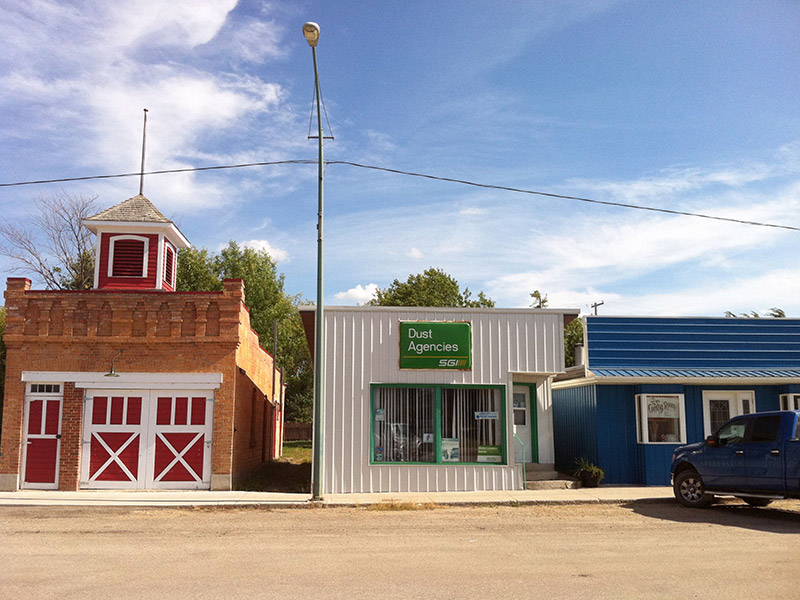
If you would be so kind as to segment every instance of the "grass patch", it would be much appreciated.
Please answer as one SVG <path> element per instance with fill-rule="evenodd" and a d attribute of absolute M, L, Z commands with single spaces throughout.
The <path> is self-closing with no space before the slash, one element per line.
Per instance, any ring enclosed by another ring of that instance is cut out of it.
<path fill-rule="evenodd" d="M 311 463 L 312 459 L 312 441 L 308 440 L 309 441 L 296 441 L 284 442 L 283 447 L 283 456 L 277 460 L 295 464 Z"/>
<path fill-rule="evenodd" d="M 245 491 L 282 492 L 287 493 L 311 493 L 311 475 L 312 441 L 292 441 L 283 443 L 283 456 L 273 461 L 264 464 L 250 475 L 240 488 Z"/>

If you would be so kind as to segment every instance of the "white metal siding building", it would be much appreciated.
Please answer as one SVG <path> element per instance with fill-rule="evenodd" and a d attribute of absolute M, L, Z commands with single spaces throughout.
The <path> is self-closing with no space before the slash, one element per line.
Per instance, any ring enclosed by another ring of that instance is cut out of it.
<path fill-rule="evenodd" d="M 325 371 L 322 493 L 461 491 L 521 489 L 524 485 L 522 462 L 554 463 L 554 448 L 550 378 L 564 369 L 564 324 L 577 316 L 578 310 L 412 308 L 408 307 L 325 307 Z M 424 326 L 439 323 L 468 323 L 471 340 L 470 369 L 400 368 L 401 321 Z"/>

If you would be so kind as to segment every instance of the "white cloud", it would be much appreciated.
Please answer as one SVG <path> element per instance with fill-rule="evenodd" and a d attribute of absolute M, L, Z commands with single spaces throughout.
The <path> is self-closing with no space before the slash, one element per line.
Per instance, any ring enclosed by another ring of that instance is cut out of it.
<path fill-rule="evenodd" d="M 760 315 L 774 307 L 783 308 L 789 314 L 796 314 L 800 308 L 796 299 L 800 297 L 800 268 L 778 268 L 753 277 L 723 277 L 713 278 L 709 281 L 697 281 L 694 287 L 662 293 L 634 295 L 619 298 L 619 303 L 606 301 L 606 309 L 615 313 L 626 312 L 647 315 L 686 315 L 723 316 L 727 309 L 737 314 L 756 310 Z"/>
<path fill-rule="evenodd" d="M 459 214 L 464 215 L 481 215 L 486 214 L 487 210 L 475 207 L 469 207 L 471 208 L 466 208 L 459 211 Z"/>
<path fill-rule="evenodd" d="M 778 282 L 789 274 L 784 270 L 796 262 L 794 232 L 707 219 L 617 208 L 596 207 L 568 201 L 521 199 L 517 196 L 497 194 L 480 199 L 484 212 L 479 219 L 464 211 L 463 199 L 365 211 L 329 220 L 328 255 L 331 261 L 359 265 L 359 277 L 370 278 L 381 286 L 419 271 L 419 257 L 407 248 L 424 248 L 425 265 L 442 268 L 475 293 L 483 289 L 500 306 L 529 306 L 531 290 L 538 289 L 548 294 L 551 306 L 587 308 L 593 302 L 606 301 L 600 312 L 638 314 L 720 314 L 726 310 L 762 310 L 778 305 L 790 314 L 800 312 L 800 296 Z M 656 204 L 669 208 L 755 221 L 795 225 L 800 206 L 800 182 L 784 180 L 786 165 L 776 165 L 776 174 L 757 184 L 740 183 L 755 178 L 761 167 L 744 164 L 737 168 L 709 169 L 690 186 L 664 186 Z M 763 277 L 758 295 L 741 292 L 755 276 Z M 621 182 L 622 186 L 634 189 L 648 181 Z"/>
<path fill-rule="evenodd" d="M 416 259 L 420 259 L 424 258 L 424 253 L 417 248 L 413 246 L 406 254 L 408 257 Z"/>
<path fill-rule="evenodd" d="M 282 57 L 286 52 L 280 43 L 283 30 L 273 22 L 252 20 L 237 29 L 233 34 L 230 41 L 231 54 L 245 61 L 258 64 L 264 62 L 268 59 Z"/>
<path fill-rule="evenodd" d="M 250 248 L 259 251 L 265 251 L 277 262 L 288 262 L 289 258 L 288 252 L 282 249 L 275 247 L 267 240 L 250 240 L 248 241 L 242 242 L 242 246 Z"/>
<path fill-rule="evenodd" d="M 721 186 L 732 189 L 741 188 L 756 182 L 761 182 L 787 172 L 796 172 L 800 150 L 800 142 L 785 145 L 775 151 L 773 158 L 769 163 L 761 162 L 754 162 L 705 168 L 697 167 L 689 167 L 664 169 L 653 175 L 626 181 L 572 179 L 566 184 L 569 188 L 604 194 L 601 199 L 628 202 L 650 200 L 664 201 L 677 197 L 691 198 L 690 193 L 714 186 Z"/>
<path fill-rule="evenodd" d="M 397 148 L 389 135 L 375 130 L 368 130 L 366 133 L 367 139 L 373 152 L 378 152 L 382 154 L 393 151 Z"/>
<path fill-rule="evenodd" d="M 358 304 L 363 304 L 374 298 L 378 289 L 378 285 L 371 283 L 364 286 L 360 284 L 344 292 L 339 292 L 334 295 L 337 300 L 348 302 L 354 302 Z"/>
<path fill-rule="evenodd" d="M 215 139 L 214 163 L 227 162 L 231 157 L 251 159 L 262 143 L 253 141 L 248 129 L 258 122 L 264 133 L 285 129 L 295 116 L 291 108 L 283 106 L 284 90 L 277 83 L 212 67 L 198 68 L 197 48 L 204 45 L 238 46 L 242 59 L 255 61 L 258 55 L 276 56 L 282 30 L 267 19 L 227 24 L 228 13 L 236 6 L 236 0 L 213 0 L 133 1 L 120 4 L 96 0 L 73 5 L 37 0 L 0 8 L 1 31 L 7 50 L 0 60 L 0 84 L 4 91 L 0 106 L 15 103 L 15 114 L 22 115 L 6 134 L 23 139 L 50 139 L 53 157 L 59 154 L 85 172 L 135 172 L 140 165 L 142 108 L 149 108 L 146 169 L 153 171 L 206 165 L 208 138 Z M 247 185 L 246 177 L 230 178 L 226 172 L 200 177 L 194 174 L 147 178 L 144 191 L 165 210 L 220 206 L 232 201 L 238 188 Z M 119 185 L 134 194 L 136 186 L 123 179 Z M 270 152 L 281 152 L 286 144 L 273 143 Z M 41 52 L 44 47 L 58 48 L 58 52 Z"/>

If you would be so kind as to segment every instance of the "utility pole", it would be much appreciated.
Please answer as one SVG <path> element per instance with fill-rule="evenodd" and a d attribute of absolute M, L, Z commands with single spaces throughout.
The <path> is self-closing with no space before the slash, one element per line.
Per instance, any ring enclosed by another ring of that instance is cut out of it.
<path fill-rule="evenodd" d="M 593 309 L 594 311 L 594 315 L 597 316 L 598 312 L 597 310 L 599 306 L 603 305 L 604 303 L 604 301 L 599 301 L 601 302 L 597 302 L 590 305 Z"/>

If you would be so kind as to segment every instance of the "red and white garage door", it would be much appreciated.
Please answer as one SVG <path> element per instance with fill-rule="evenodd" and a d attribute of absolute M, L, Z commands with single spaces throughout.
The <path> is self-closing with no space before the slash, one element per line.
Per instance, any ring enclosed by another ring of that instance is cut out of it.
<path fill-rule="evenodd" d="M 206 489 L 210 488 L 213 408 L 213 392 L 197 391 L 180 392 L 172 391 L 153 391 L 87 390 L 84 408 L 84 427 L 81 478 L 82 488 L 115 489 Z"/>

